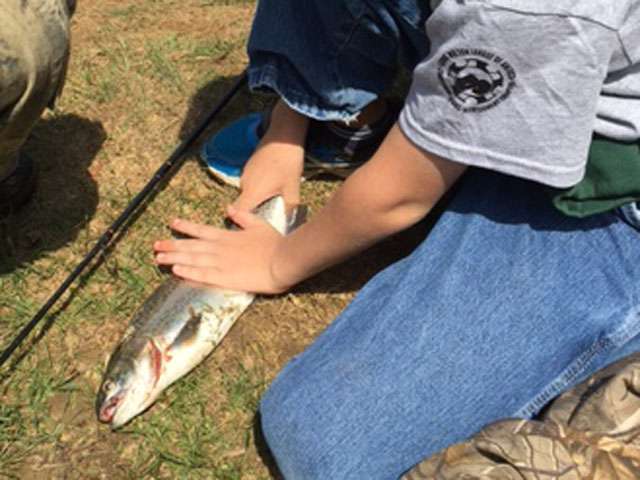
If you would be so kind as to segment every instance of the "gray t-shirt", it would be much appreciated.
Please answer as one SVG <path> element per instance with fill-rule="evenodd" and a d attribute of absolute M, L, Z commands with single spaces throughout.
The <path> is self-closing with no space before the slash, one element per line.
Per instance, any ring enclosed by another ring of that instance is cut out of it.
<path fill-rule="evenodd" d="M 415 69 L 412 87 L 399 120 L 403 132 L 419 147 L 453 161 L 486 168 L 562 188 L 577 184 L 583 177 L 593 131 L 614 139 L 632 141 L 640 139 L 640 0 L 442 0 L 426 23 L 426 31 L 431 43 L 430 55 Z"/>

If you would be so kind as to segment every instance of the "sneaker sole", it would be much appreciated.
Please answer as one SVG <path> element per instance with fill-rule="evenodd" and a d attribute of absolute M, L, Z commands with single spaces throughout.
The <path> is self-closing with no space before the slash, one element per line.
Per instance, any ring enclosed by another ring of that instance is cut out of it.
<path fill-rule="evenodd" d="M 324 174 L 330 175 L 338 178 L 345 179 L 359 167 L 363 163 L 351 164 L 345 162 L 341 164 L 329 163 L 320 161 L 306 153 L 305 157 L 304 173 L 307 178 L 309 178 Z"/>
<path fill-rule="evenodd" d="M 301 178 L 301 183 L 322 175 L 329 175 L 344 180 L 356 169 L 353 167 L 337 167 L 325 164 L 310 164 L 305 163 L 303 174 Z M 240 180 L 236 177 L 229 176 L 207 165 L 206 168 L 209 173 L 217 180 L 225 184 L 240 189 Z"/>
<path fill-rule="evenodd" d="M 207 170 L 214 178 L 223 183 L 234 187 L 240 189 L 240 179 L 236 177 L 229 176 L 215 169 L 207 164 L 205 164 Z"/>
<path fill-rule="evenodd" d="M 305 161 L 303 174 L 301 180 L 303 182 L 321 175 L 329 175 L 344 180 L 360 166 L 336 166 L 328 163 L 320 162 L 313 158 L 305 155 Z M 207 171 L 216 179 L 225 184 L 240 189 L 240 179 L 236 177 L 228 175 L 212 167 L 205 163 Z"/>

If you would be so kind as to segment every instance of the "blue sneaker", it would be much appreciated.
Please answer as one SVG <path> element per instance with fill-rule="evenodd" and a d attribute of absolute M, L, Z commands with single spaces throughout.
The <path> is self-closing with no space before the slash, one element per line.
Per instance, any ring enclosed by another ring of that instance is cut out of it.
<path fill-rule="evenodd" d="M 217 178 L 225 183 L 240 188 L 240 177 L 244 166 L 257 147 L 263 134 L 263 120 L 265 115 L 261 113 L 252 113 L 232 123 L 217 133 L 202 146 L 200 155 L 210 172 Z"/>
<path fill-rule="evenodd" d="M 395 121 L 400 108 L 400 104 L 390 103 L 386 114 L 372 126 L 365 126 L 357 129 L 345 127 L 333 122 L 310 121 L 305 148 L 305 158 L 303 180 L 321 174 L 327 174 L 341 178 L 345 178 L 373 155 Z M 221 181 L 232 186 L 239 187 L 243 168 L 257 147 L 268 125 L 270 110 L 260 113 L 252 113 L 232 123 L 218 132 L 203 145 L 200 155 L 210 172 Z"/>

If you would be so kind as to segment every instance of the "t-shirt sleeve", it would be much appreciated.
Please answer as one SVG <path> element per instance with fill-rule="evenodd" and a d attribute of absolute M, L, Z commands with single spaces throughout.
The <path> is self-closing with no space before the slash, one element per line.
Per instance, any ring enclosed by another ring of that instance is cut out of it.
<path fill-rule="evenodd" d="M 490 169 L 557 187 L 568 187 L 578 183 L 583 176 L 595 122 L 599 94 L 606 76 L 610 57 L 618 44 L 616 30 L 582 14 L 573 16 L 562 10 L 563 0 L 521 1 L 476 0 L 472 1 L 444 0 L 434 11 L 426 26 L 431 45 L 430 55 L 414 70 L 412 86 L 399 120 L 401 128 L 407 137 L 420 148 L 456 162 Z M 503 5 L 523 4 L 525 8 L 508 8 Z M 526 4 L 536 4 L 536 11 L 527 10 Z"/>

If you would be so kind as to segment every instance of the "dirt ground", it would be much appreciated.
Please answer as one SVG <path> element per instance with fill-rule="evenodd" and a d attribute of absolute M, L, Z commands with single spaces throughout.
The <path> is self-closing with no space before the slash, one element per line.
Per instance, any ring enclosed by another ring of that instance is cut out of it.
<path fill-rule="evenodd" d="M 106 359 L 123 333 L 132 314 L 164 278 L 152 263 L 151 242 L 168 235 L 167 222 L 176 215 L 213 223 L 221 222 L 221 208 L 235 196 L 234 190 L 211 180 L 191 153 L 181 169 L 139 213 L 114 245 L 82 275 L 13 359 L 9 369 L 0 372 L 0 477 L 27 479 L 176 478 L 255 479 L 279 478 L 277 471 L 261 439 L 254 417 L 259 397 L 289 358 L 303 350 L 339 313 L 368 278 L 389 263 L 407 254 L 429 226 L 424 224 L 302 284 L 286 295 L 257 299 L 216 350 L 198 369 L 169 389 L 151 409 L 117 433 L 97 423 L 93 404 Z M 245 44 L 255 6 L 254 2 L 226 0 L 81 0 L 72 26 L 73 52 L 66 88 L 55 112 L 48 112 L 36 127 L 25 149 L 35 158 L 39 169 L 38 192 L 28 209 L 0 223 L 0 340 L 5 346 L 54 291 L 172 151 L 246 66 Z M 209 129 L 209 133 L 245 112 L 263 108 L 270 98 L 244 91 Z M 320 180 L 303 184 L 303 199 L 314 213 L 338 185 L 334 181 Z"/>

